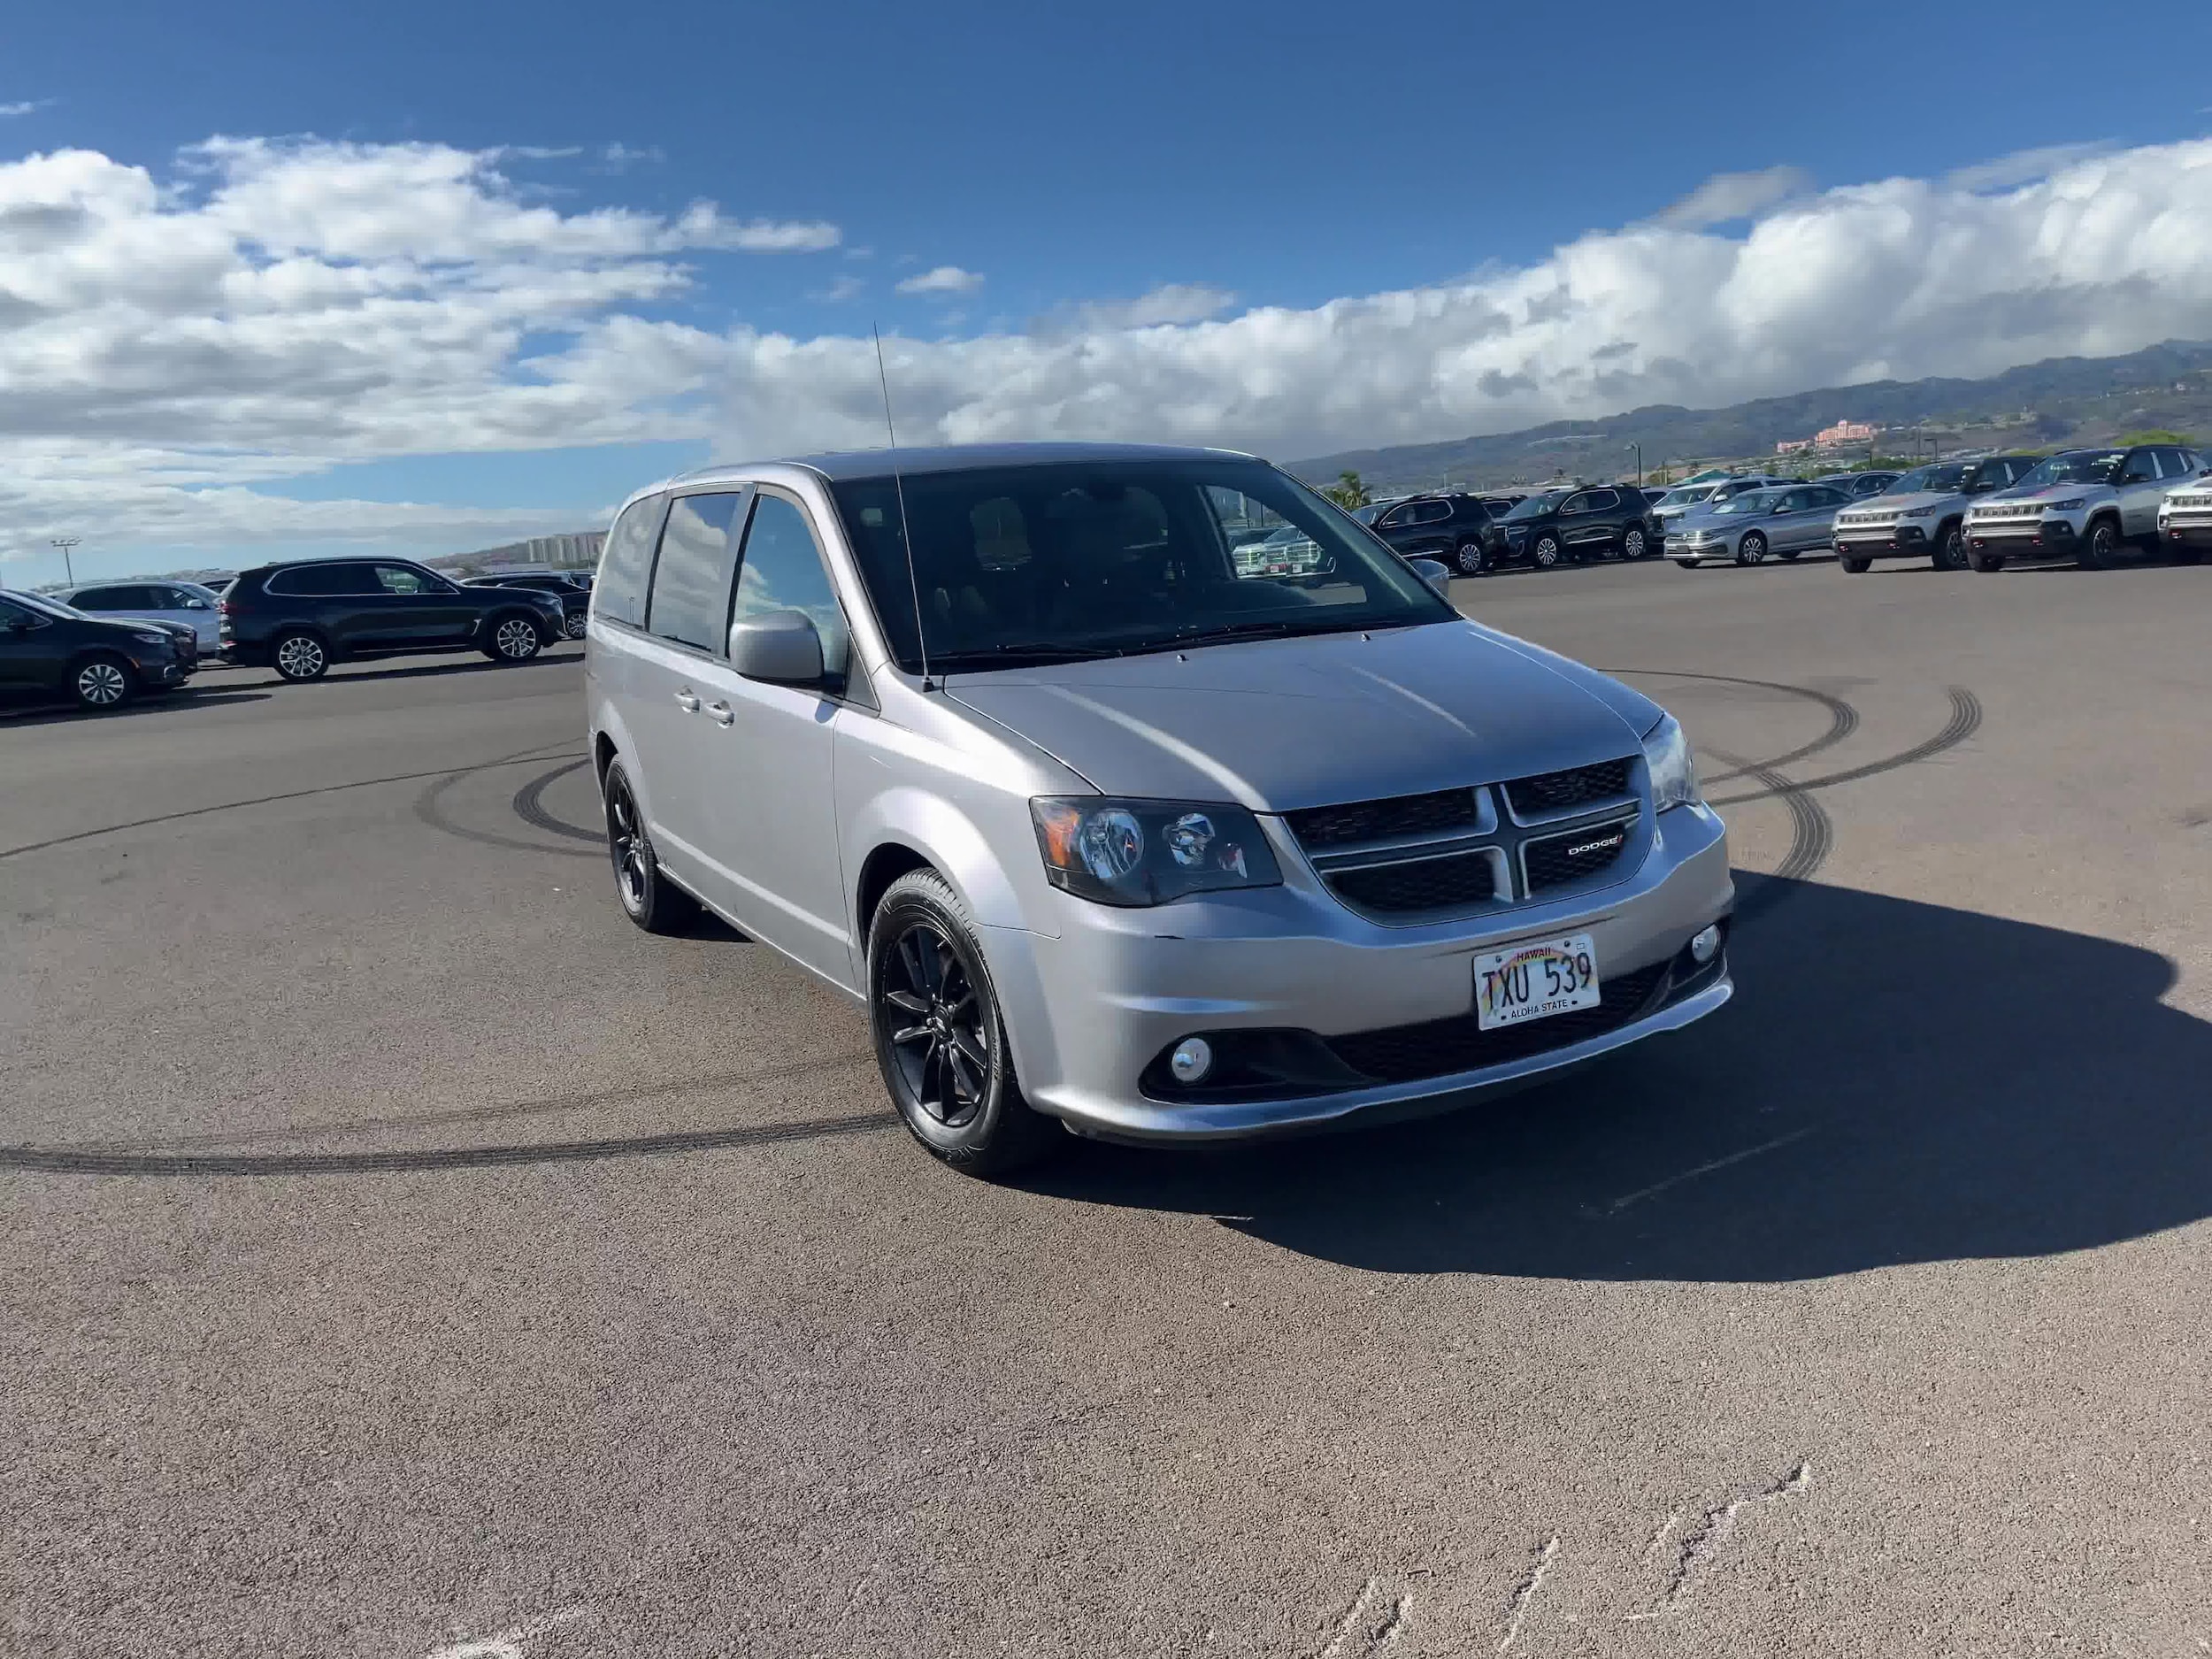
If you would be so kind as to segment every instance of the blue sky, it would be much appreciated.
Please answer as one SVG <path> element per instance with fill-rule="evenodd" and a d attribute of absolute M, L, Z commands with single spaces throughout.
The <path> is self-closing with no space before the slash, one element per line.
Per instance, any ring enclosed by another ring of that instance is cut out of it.
<path fill-rule="evenodd" d="M 279 260 L 262 239 L 297 191 L 319 190 L 318 215 L 355 187 L 301 164 L 309 134 L 359 164 L 418 145 L 483 157 L 468 190 L 567 219 L 618 208 L 673 227 L 696 202 L 717 204 L 719 229 L 533 265 L 620 287 L 586 303 L 521 297 L 497 313 L 514 342 L 449 395 L 453 411 L 554 364 L 572 395 L 617 399 L 625 419 L 572 422 L 544 408 L 496 433 L 336 430 L 397 383 L 434 400 L 461 347 L 434 341 L 435 374 L 334 327 L 327 360 L 251 416 L 267 349 L 242 344 L 219 408 L 182 380 L 147 395 L 126 326 L 84 361 L 55 370 L 58 332 L 23 348 L 12 375 L 51 374 L 50 437 L 0 430 L 12 468 L 35 475 L 0 540 L 88 517 L 88 565 L 268 541 L 304 548 L 371 534 L 424 552 L 502 539 L 504 526 L 588 519 L 638 481 L 718 451 L 841 438 L 857 419 L 847 346 L 880 322 L 923 426 L 941 435 L 1113 427 L 1119 435 L 1219 436 L 1280 454 L 1486 429 L 1651 401 L 1713 402 L 1856 376 L 2004 366 L 2008 349 L 2039 354 L 2070 325 L 2052 316 L 1950 349 L 1972 294 L 1920 333 L 1840 357 L 1760 333 L 1774 316 L 1816 335 L 1770 273 L 1752 309 L 1660 350 L 1649 324 L 1565 362 L 1548 335 L 1477 365 L 1471 348 L 1543 323 L 1530 273 L 1594 307 L 1610 257 L 1558 258 L 1578 244 L 1610 249 L 1719 175 L 1737 175 L 1669 223 L 1684 239 L 1724 243 L 1852 188 L 1901 179 L 1978 200 L 2116 155 L 2156 185 L 2206 133 L 2212 7 L 2146 3 L 2119 19 L 2093 7 L 1946 4 L 1937 15 L 1811 8 L 1125 4 L 1109 12 L 1031 6 L 305 5 L 281 4 L 18 8 L 0 76 L 1 165 L 70 150 L 113 164 L 87 191 L 123 203 L 119 170 L 143 169 L 159 199 L 100 210 L 117 226 L 211 201 L 249 165 L 269 178 L 254 219 L 224 219 L 249 267 Z M 334 241 L 318 227 L 290 250 L 342 273 L 393 253 L 442 286 L 404 326 L 513 272 L 512 245 Z M 1463 295 L 1504 319 L 1432 337 L 1412 304 L 1394 335 L 1371 315 L 1356 360 L 1316 364 L 1306 341 L 1335 303 L 1401 293 Z M 128 468 L 138 477 L 213 445 L 222 453 L 141 512 L 77 507 Z M 52 288 L 89 317 L 138 304 L 113 261 L 165 257 L 119 231 L 96 284 L 78 269 Z M 2138 179 L 2117 210 L 2200 225 L 2201 193 L 2150 201 Z M 309 518 L 262 503 L 359 502 L 468 511 Z M 2083 72 L 2108 42 L 2116 96 L 2087 96 Z M 1007 388 L 1036 383 L 1041 364 L 1075 386 L 1025 405 Z M 2129 280 L 2137 238 L 2089 273 L 2094 282 Z M 1855 327 L 1867 301 L 1839 275 L 1839 326 Z M 668 353 L 667 396 L 629 371 Z M 11 583 L 48 574 L 31 557 L 0 570 Z M 184 338 L 186 301 L 151 305 Z M 1735 340 L 1758 373 L 1720 372 Z M 2082 347 L 2130 346 L 2100 321 Z M 193 150 L 219 136 L 272 151 Z"/>

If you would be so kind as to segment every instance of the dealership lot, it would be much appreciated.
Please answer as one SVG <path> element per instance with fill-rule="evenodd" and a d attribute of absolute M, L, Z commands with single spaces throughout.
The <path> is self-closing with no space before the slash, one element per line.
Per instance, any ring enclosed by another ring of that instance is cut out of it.
<path fill-rule="evenodd" d="M 1681 1037 L 1468 1115 L 1383 1133 L 1200 1156 L 1085 1146 L 1010 1187 L 962 1180 L 920 1156 L 888 1110 L 856 1010 L 726 930 L 650 941 L 622 920 L 598 841 L 574 646 L 512 668 L 455 659 L 367 665 L 298 687 L 261 672 L 211 671 L 188 698 L 118 714 L 1 718 L 0 1434 L 16 1452 L 0 1527 L 0 1647 L 59 1654 L 1327 1654 L 2163 1651 L 2212 1643 L 2206 1295 L 2212 1243 L 2211 571 L 1839 573 L 1828 563 L 1701 572 L 1618 565 L 1455 584 L 1463 608 L 1634 680 L 1684 718 L 1742 870 L 1735 1005 Z"/>

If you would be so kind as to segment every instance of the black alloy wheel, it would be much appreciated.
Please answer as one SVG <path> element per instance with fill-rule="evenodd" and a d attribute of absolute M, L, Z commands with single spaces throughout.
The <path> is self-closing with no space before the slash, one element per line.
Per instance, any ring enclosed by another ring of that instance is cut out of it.
<path fill-rule="evenodd" d="M 951 1167 L 979 1177 L 993 1177 L 1035 1159 L 1053 1143 L 1052 1123 L 1026 1105 L 1016 1079 L 995 994 L 961 899 L 936 872 L 918 869 L 894 881 L 878 907 L 869 930 L 868 984 L 872 1035 L 885 1085 L 909 1130 L 930 1153 Z"/>
<path fill-rule="evenodd" d="M 2118 539 L 2114 524 L 2109 518 L 2100 518 L 2092 523 L 2081 541 L 2078 554 L 2078 564 L 2085 570 L 2101 570 L 2110 568 L 2117 558 Z"/>
<path fill-rule="evenodd" d="M 1955 524 L 1939 531 L 1931 557 L 1932 569 L 1948 572 L 1962 571 L 1968 567 L 1967 553 L 1962 528 Z"/>
<path fill-rule="evenodd" d="M 610 763 L 602 786 L 608 842 L 620 902 L 628 918 L 644 931 L 658 934 L 680 933 L 695 918 L 699 908 L 695 900 L 669 881 L 661 872 L 631 785 L 620 761 Z"/>
<path fill-rule="evenodd" d="M 1757 565 L 1763 562 L 1767 550 L 1767 543 L 1763 535 L 1756 531 L 1748 531 L 1740 539 L 1735 561 L 1739 565 L 1747 567 Z"/>
<path fill-rule="evenodd" d="M 331 666 L 328 649 L 319 636 L 301 629 L 280 633 L 273 642 L 271 661 L 281 678 L 295 684 L 319 680 Z"/>
<path fill-rule="evenodd" d="M 108 712 L 128 702 L 137 687 L 136 676 L 129 664 L 121 657 L 103 651 L 81 661 L 72 679 L 72 692 L 79 706 L 92 712 Z"/>
<path fill-rule="evenodd" d="M 1560 562 L 1562 555 L 1561 545 L 1555 536 L 1547 533 L 1539 536 L 1532 544 L 1530 557 L 1532 564 L 1538 569 L 1548 570 L 1555 568 Z"/>

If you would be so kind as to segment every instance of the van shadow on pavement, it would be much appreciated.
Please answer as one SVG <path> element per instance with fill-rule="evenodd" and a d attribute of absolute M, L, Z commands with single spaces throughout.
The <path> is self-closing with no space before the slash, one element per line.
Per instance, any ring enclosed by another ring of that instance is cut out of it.
<path fill-rule="evenodd" d="M 1453 1271 L 1601 1280 L 1778 1281 L 1922 1261 L 2047 1255 L 2139 1237 L 2212 1215 L 2212 1023 L 2160 1003 L 2176 972 L 2159 954 L 2111 941 L 1939 906 L 1739 872 L 1740 902 L 1755 912 L 1731 946 L 1739 993 L 1729 1007 L 1684 1033 L 1640 1045 L 1559 1081 L 1422 1124 L 1189 1155 L 1085 1144 L 1024 1184 L 1074 1199 L 1206 1214 L 1263 1242 L 1351 1266 L 1403 1273 Z"/>

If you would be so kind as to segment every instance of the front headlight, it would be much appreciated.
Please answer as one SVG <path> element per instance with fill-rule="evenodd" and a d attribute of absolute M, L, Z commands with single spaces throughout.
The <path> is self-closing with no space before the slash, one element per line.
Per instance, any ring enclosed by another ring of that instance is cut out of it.
<path fill-rule="evenodd" d="M 1049 882 L 1057 887 L 1097 902 L 1126 907 L 1157 905 L 1201 891 L 1279 885 L 1280 870 L 1254 815 L 1240 806 L 1088 796 L 1033 798 L 1033 821 Z"/>
<path fill-rule="evenodd" d="M 149 644 L 167 644 L 171 642 L 171 636 L 159 631 L 133 629 L 131 633 L 133 638 Z"/>
<path fill-rule="evenodd" d="M 1939 509 L 1935 505 L 1928 505 L 1917 509 L 1907 510 L 1901 516 L 1907 518 L 1922 518 L 1933 517 Z"/>
<path fill-rule="evenodd" d="M 2048 511 L 2068 512 L 2081 510 L 2085 504 L 2085 498 L 2070 498 L 2044 504 L 2044 511 Z"/>
<path fill-rule="evenodd" d="M 1655 811 L 1663 811 L 1675 806 L 1701 803 L 1694 759 L 1684 730 L 1671 716 L 1666 716 L 1643 738 L 1642 748 L 1651 781 Z"/>

